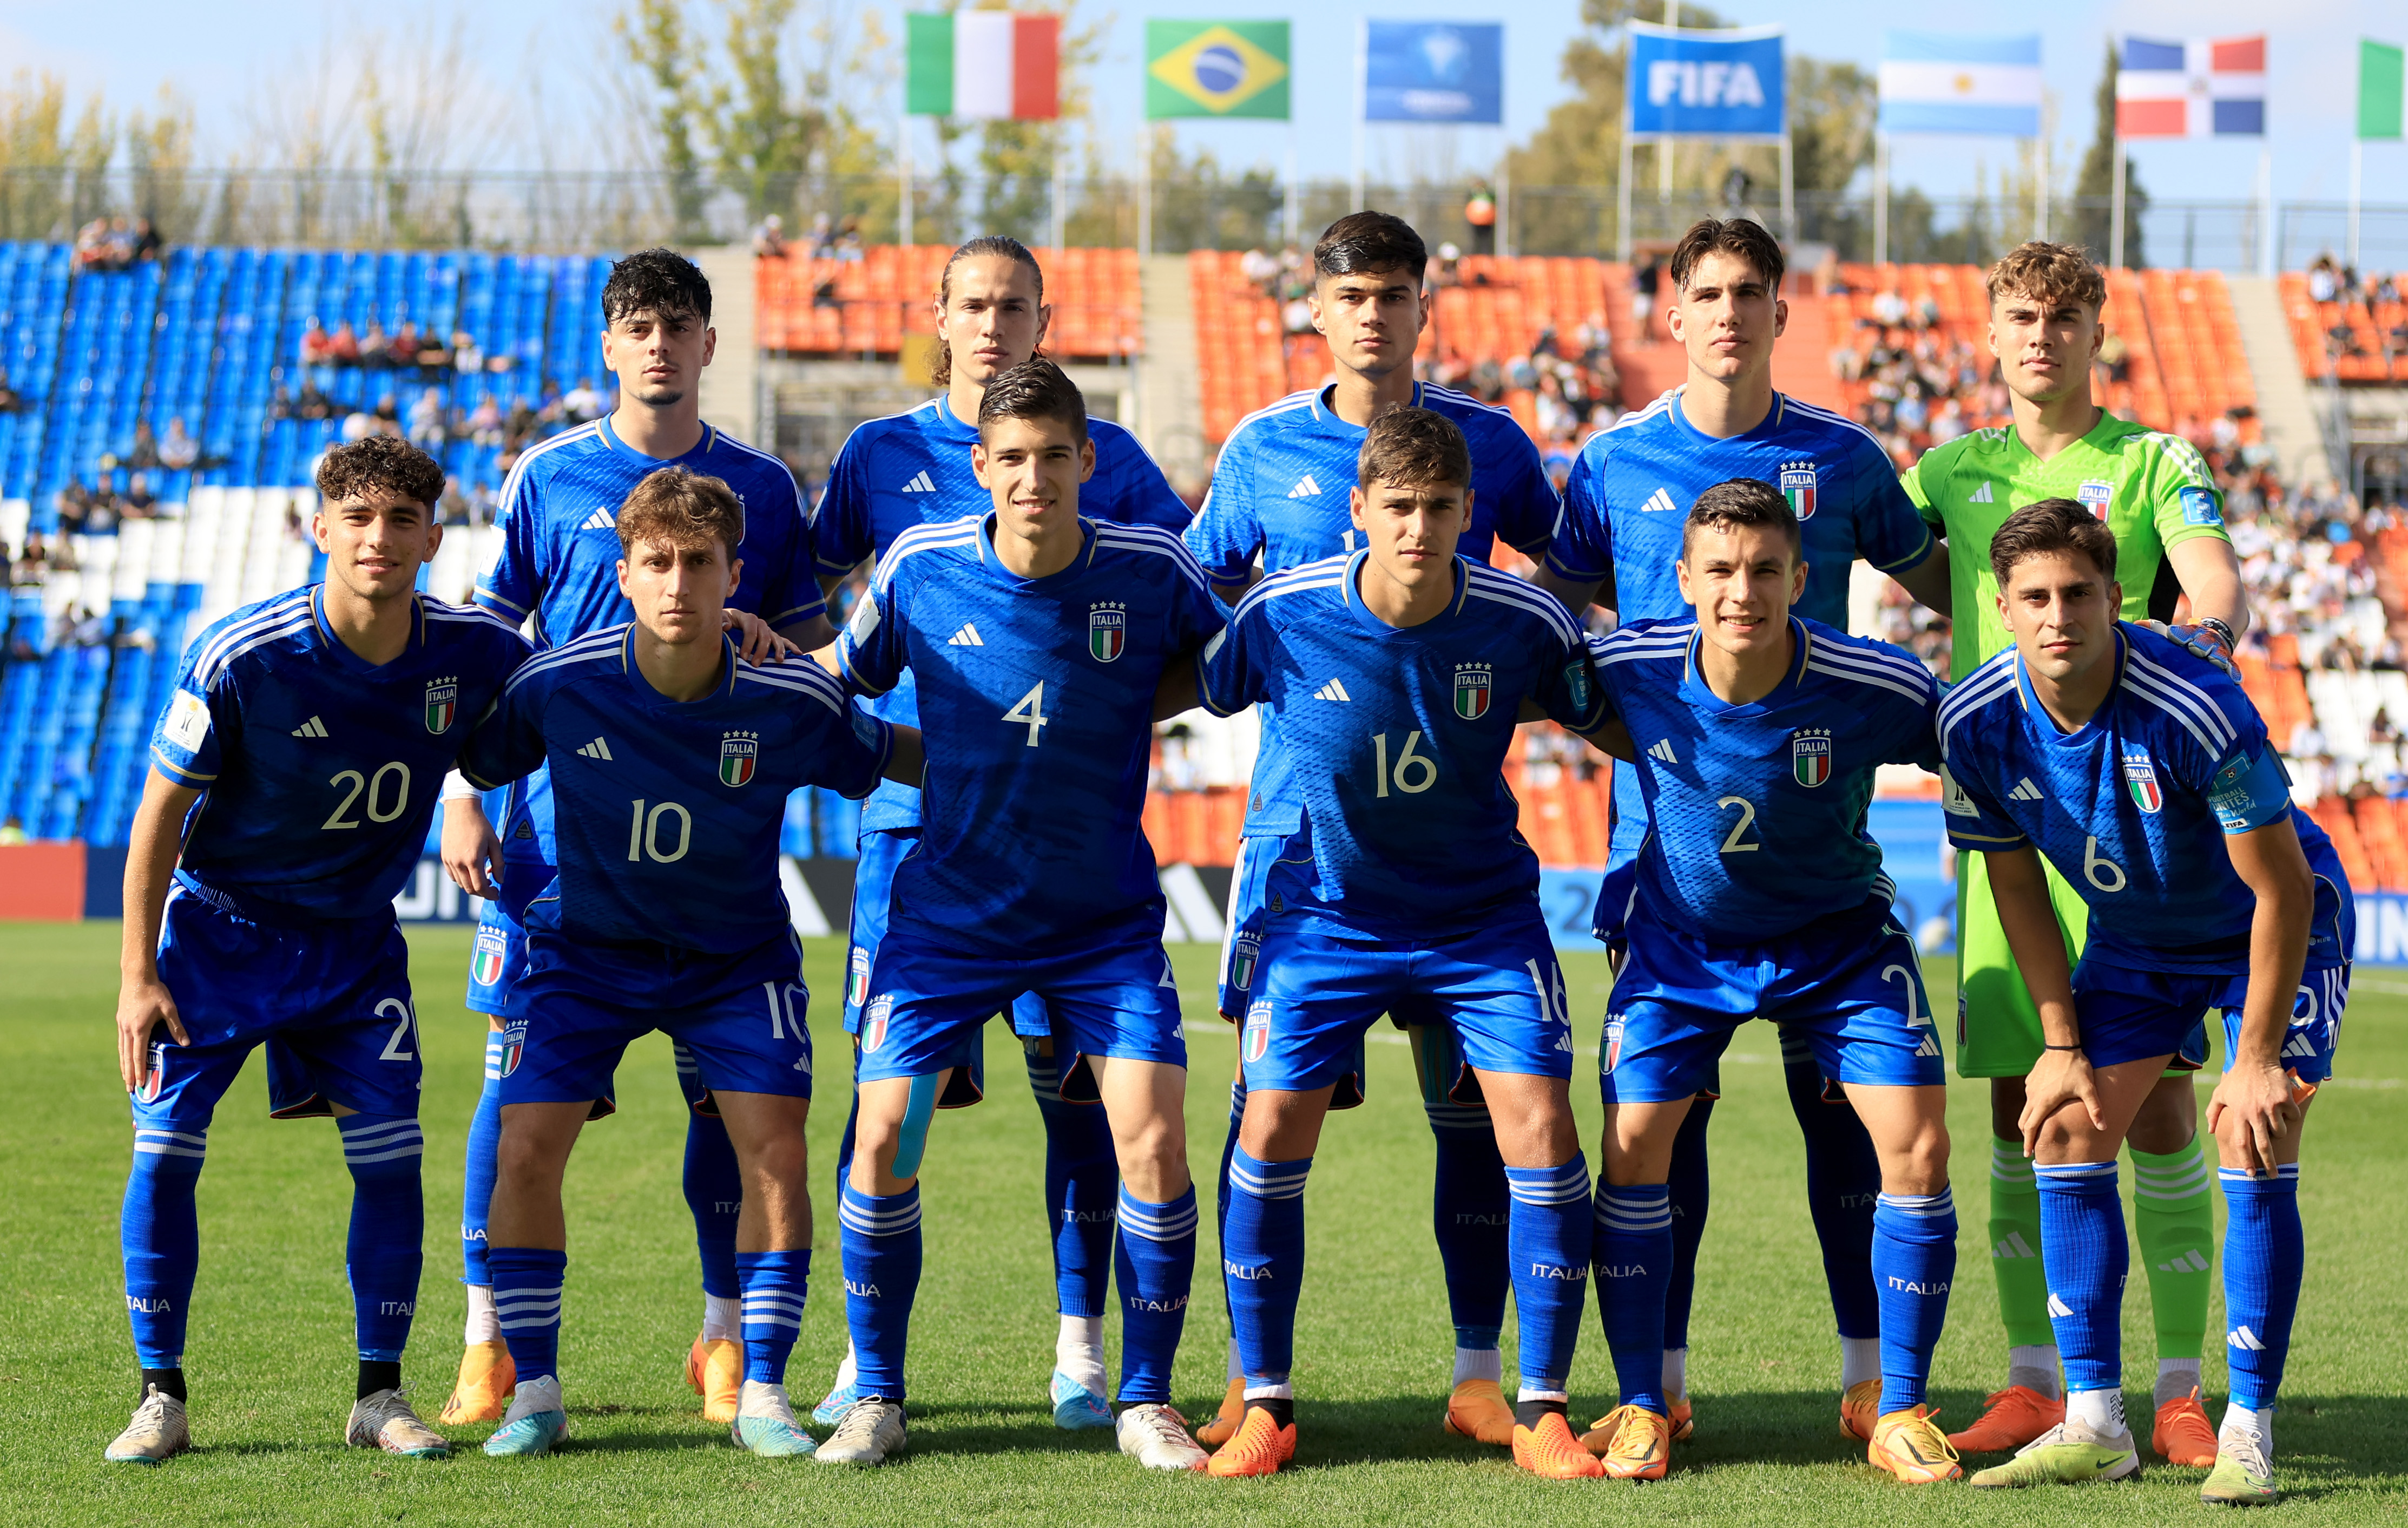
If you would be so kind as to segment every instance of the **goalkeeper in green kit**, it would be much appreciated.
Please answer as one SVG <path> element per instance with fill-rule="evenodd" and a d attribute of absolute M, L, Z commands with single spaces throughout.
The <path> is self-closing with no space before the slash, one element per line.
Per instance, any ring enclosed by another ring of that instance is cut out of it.
<path fill-rule="evenodd" d="M 1955 623 L 1950 679 L 1958 680 L 2014 643 L 2000 619 L 1988 551 L 1995 531 L 2014 509 L 2049 497 L 2085 504 L 2114 533 L 2126 619 L 2170 621 L 2178 597 L 2188 597 L 2189 623 L 2169 632 L 2200 653 L 2228 660 L 2248 619 L 2237 560 L 2222 523 L 2220 497 L 2202 456 L 2188 441 L 2111 415 L 2091 399 L 2092 365 L 2104 335 L 2105 280 L 2082 248 L 2033 240 L 2010 252 L 1988 272 L 1989 341 L 2012 396 L 2013 425 L 1977 431 L 1928 452 L 1902 481 L 1928 524 L 1952 546 Z M 1949 1440 L 1969 1453 L 2018 1449 L 2063 1420 L 2064 1402 L 2041 1252 L 2039 1191 L 2019 1128 L 2027 1075 L 2042 1052 L 2042 1031 L 1999 921 L 1980 856 L 1963 856 L 1957 869 L 1958 1072 L 1991 1080 L 1992 1125 L 1989 1236 L 2010 1354 L 2009 1378 L 1973 1424 Z M 2213 1465 L 2217 1441 L 2197 1391 L 2213 1261 L 2212 1167 L 2200 1151 L 2190 1073 L 2205 1055 L 2180 1058 L 2144 1104 L 2128 1135 L 2136 1194 L 2134 1221 L 2151 1295 L 2159 1360 L 2153 1447 L 2169 1463 Z M 2051 869 L 2050 890 L 2071 952 L 2079 953 L 2086 928 L 2084 902 Z"/>

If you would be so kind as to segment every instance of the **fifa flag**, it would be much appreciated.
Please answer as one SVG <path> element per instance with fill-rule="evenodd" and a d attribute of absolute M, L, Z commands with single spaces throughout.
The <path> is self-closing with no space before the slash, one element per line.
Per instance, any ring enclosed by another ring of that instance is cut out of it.
<path fill-rule="evenodd" d="M 1884 133 L 2003 136 L 2032 138 L 2040 136 L 2042 90 L 2041 38 L 2037 34 L 1992 36 L 1892 30 L 1885 35 L 1885 55 L 1879 68 L 1879 126 Z"/>
<path fill-rule="evenodd" d="M 1625 23 L 1629 39 L 1627 132 L 1635 137 L 1779 137 L 1786 132 L 1783 29 L 1779 26 L 1712 31 L 1670 28 L 1636 21 Z"/>
<path fill-rule="evenodd" d="M 2403 136 L 2403 48 L 2372 41 L 2361 41 L 2358 89 L 2357 137 L 2368 140 L 2401 140 Z"/>
<path fill-rule="evenodd" d="M 2123 138 L 2199 137 L 2265 135 L 2265 36 L 2258 36 L 2171 41 L 2126 36 L 2121 41 L 2116 87 L 2116 135 Z"/>
<path fill-rule="evenodd" d="M 967 8 L 951 14 L 908 12 L 906 113 L 994 120 L 1054 119 L 1059 115 L 1059 16 Z"/>
<path fill-rule="evenodd" d="M 1146 115 L 1149 120 L 1204 117 L 1286 120 L 1290 117 L 1290 29 L 1287 22 L 1241 21 L 1226 22 L 1151 20 L 1146 24 Z"/>
<path fill-rule="evenodd" d="M 1372 21 L 1365 23 L 1365 120 L 1370 122 L 1501 123 L 1502 86 L 1502 24 Z"/>

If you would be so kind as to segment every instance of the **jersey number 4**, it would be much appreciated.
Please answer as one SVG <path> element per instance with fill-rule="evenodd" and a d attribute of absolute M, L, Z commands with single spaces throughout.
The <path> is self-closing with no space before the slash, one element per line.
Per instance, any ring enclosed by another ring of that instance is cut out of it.
<path fill-rule="evenodd" d="M 1010 724 L 1025 726 L 1028 729 L 1025 746 L 1034 747 L 1039 746 L 1041 728 L 1051 720 L 1043 712 L 1045 682 L 1039 681 L 1002 715 L 1001 719 Z"/>

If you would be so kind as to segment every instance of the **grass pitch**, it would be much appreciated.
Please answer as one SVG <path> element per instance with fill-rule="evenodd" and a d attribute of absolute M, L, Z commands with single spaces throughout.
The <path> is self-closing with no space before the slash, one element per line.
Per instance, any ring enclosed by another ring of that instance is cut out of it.
<path fill-rule="evenodd" d="M 1369 1105 L 1331 1120 L 1311 1186 L 1312 1268 L 1298 1331 L 1301 1455 L 1292 1473 L 1243 1483 L 1142 1477 L 1102 1434 L 1055 1432 L 1044 1398 L 1054 1326 L 1041 1204 L 1041 1138 L 1010 1038 L 994 1031 L 988 1103 L 939 1120 L 924 1165 L 927 1261 L 914 1333 L 911 1450 L 894 1467 L 864 1474 L 747 1456 L 699 1417 L 680 1366 L 699 1318 L 698 1272 L 679 1180 L 684 1127 L 665 1041 L 638 1044 L 620 1071 L 621 1114 L 588 1130 L 568 1175 L 571 1256 L 563 1354 L 574 1442 L 553 1459 L 492 1462 L 473 1449 L 484 1428 L 454 1431 L 462 1454 L 434 1464 L 341 1447 L 353 1368 L 340 1248 L 351 1192 L 330 1123 L 270 1123 L 256 1064 L 224 1101 L 200 1189 L 203 1255 L 188 1351 L 197 1451 L 151 1471 L 101 1461 L 136 1397 L 115 1233 L 130 1139 L 111 1047 L 116 926 L 0 925 L 0 1519 L 8 1522 L 338 1523 L 1476 1522 L 2155 1522 L 2200 1515 L 2197 1471 L 2153 1465 L 2135 1482 L 2011 1495 L 1897 1487 L 1836 1430 L 1836 1352 L 1771 1033 L 1742 1031 L 1713 1129 L 1715 1191 L 1691 1340 L 1699 1434 L 1664 1484 L 1542 1483 L 1440 1428 L 1452 1340 L 1427 1218 L 1430 1147 L 1403 1045 L 1372 1045 Z M 2408 1523 L 2408 1222 L 2401 1170 L 2408 1161 L 2408 979 L 2371 970 L 2358 980 L 2337 1085 L 2316 1103 L 2302 1189 L 2310 1268 L 2278 1435 L 2286 1521 Z M 455 1236 L 463 1137 L 478 1087 L 483 1022 L 460 1007 L 468 934 L 437 928 L 411 933 L 425 1055 L 427 1268 L 407 1375 L 430 1419 L 449 1389 L 463 1309 Z M 2004 1364 L 1984 1237 L 1985 1102 L 1978 1086 L 1956 1083 L 1951 1099 L 1965 1240 L 1935 1394 L 1951 1421 L 1971 1416 Z M 827 1166 L 843 1117 L 844 1042 L 825 1000 L 812 1006 L 824 1086 L 810 1132 L 821 1209 L 815 1285 L 792 1374 L 797 1401 L 816 1399 L 844 1345 Z M 1208 1011 L 1210 950 L 1173 947 L 1191 1022 L 1190 1157 L 1208 1175 L 1221 1146 L 1233 1041 Z M 1221 1393 L 1226 1331 L 1208 1239 L 1178 1377 L 1182 1407 L 1200 1417 Z M 2144 1418 L 2152 1362 L 2144 1281 L 2136 1268 L 2127 1304 L 2128 1406 Z M 1579 1422 L 1611 1402 L 1611 1369 L 1593 1321 L 1574 1376 Z M 1579 1029 L 1593 1044 L 1605 993 L 1601 957 L 1567 958 Z M 839 944 L 808 942 L 813 991 L 839 990 Z M 1594 1148 L 1600 1108 L 1584 1071 L 1574 1078 L 1584 1144 Z M 1934 963 L 1935 1008 L 1946 1015 L 1949 970 Z M 2210 1352 L 2207 1386 L 2222 1394 L 2223 1362 Z"/>

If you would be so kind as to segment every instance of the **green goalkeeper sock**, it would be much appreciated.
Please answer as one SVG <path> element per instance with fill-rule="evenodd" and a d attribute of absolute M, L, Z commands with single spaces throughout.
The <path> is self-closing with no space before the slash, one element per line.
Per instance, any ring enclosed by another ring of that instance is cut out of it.
<path fill-rule="evenodd" d="M 2011 1348 L 2054 1346 L 2056 1338 L 2047 1309 L 2047 1287 L 2041 1251 L 2040 1198 L 2032 1162 L 2022 1155 L 2021 1141 L 1992 1140 L 1988 1231 L 2001 1316 Z"/>
<path fill-rule="evenodd" d="M 2134 1168 L 2135 1198 L 2134 1227 L 2149 1286 L 2158 1359 L 2200 1359 L 2211 1294 L 2214 1251 L 2212 1204 L 2214 1175 L 2197 1140 L 2178 1152 L 2159 1156 L 2128 1147 Z"/>

